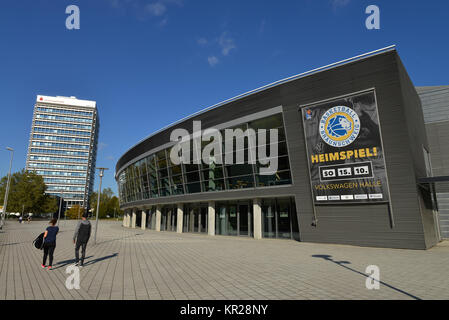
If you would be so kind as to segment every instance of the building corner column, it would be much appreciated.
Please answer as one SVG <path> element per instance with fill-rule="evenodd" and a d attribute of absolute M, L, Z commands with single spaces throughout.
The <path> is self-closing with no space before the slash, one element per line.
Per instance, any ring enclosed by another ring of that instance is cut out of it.
<path fill-rule="evenodd" d="M 182 203 L 178 203 L 177 208 L 177 233 L 182 233 L 183 231 L 183 205 Z"/>
<path fill-rule="evenodd" d="M 141 229 L 144 230 L 146 229 L 146 218 L 147 212 L 146 214 L 146 209 L 144 209 L 143 211 L 142 209 L 141 220 Z"/>
<path fill-rule="evenodd" d="M 215 202 L 212 201 L 208 203 L 208 235 L 213 236 L 215 236 Z"/>
<path fill-rule="evenodd" d="M 254 235 L 254 239 L 262 239 L 262 219 L 261 200 L 259 199 L 254 199 L 253 202 L 253 221 Z"/>
<path fill-rule="evenodd" d="M 125 215 L 125 227 L 129 228 L 130 226 L 130 216 L 129 211 L 128 209 Z"/>
<path fill-rule="evenodd" d="M 132 228 L 136 228 L 136 210 L 134 207 L 132 211 L 131 227 Z"/>
<path fill-rule="evenodd" d="M 161 231 L 161 207 L 159 204 L 156 208 L 156 231 Z"/>

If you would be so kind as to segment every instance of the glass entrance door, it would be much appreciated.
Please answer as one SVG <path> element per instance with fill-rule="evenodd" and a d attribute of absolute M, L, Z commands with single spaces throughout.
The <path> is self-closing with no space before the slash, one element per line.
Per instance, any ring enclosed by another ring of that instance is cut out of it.
<path fill-rule="evenodd" d="M 216 234 L 219 235 L 244 236 L 250 236 L 253 234 L 252 229 L 252 221 L 253 217 L 252 212 L 252 207 L 250 202 L 225 202 L 217 203 L 216 210 Z"/>
<path fill-rule="evenodd" d="M 228 212 L 229 218 L 228 216 L 227 234 L 233 236 L 239 235 L 238 234 L 238 218 L 237 205 L 231 204 L 232 205 L 228 205 Z"/>
<path fill-rule="evenodd" d="M 238 228 L 239 232 L 238 235 L 241 236 L 252 236 L 252 221 L 253 217 L 251 207 L 249 204 L 239 204 L 238 207 L 238 218 L 239 224 Z"/>
<path fill-rule="evenodd" d="M 280 199 L 278 200 L 277 201 L 277 223 L 278 233 L 277 237 L 280 238 L 284 238 L 291 239 L 292 235 L 291 212 L 290 199 Z"/>
<path fill-rule="evenodd" d="M 207 221 L 208 207 L 203 204 L 188 204 L 184 206 L 183 221 L 183 232 L 198 233 L 207 233 Z"/>
<path fill-rule="evenodd" d="M 201 206 L 200 211 L 200 217 L 199 232 L 203 233 L 207 233 L 208 214 L 208 207 L 206 206 Z"/>
<path fill-rule="evenodd" d="M 172 206 L 168 207 L 164 207 L 162 210 L 161 215 L 161 231 L 176 231 L 177 220 L 176 207 L 170 207 Z"/>
<path fill-rule="evenodd" d="M 262 212 L 263 220 L 262 218 L 263 238 L 268 238 L 299 239 L 299 234 L 295 203 L 293 198 L 279 198 L 275 199 L 264 199 L 262 202 Z"/>

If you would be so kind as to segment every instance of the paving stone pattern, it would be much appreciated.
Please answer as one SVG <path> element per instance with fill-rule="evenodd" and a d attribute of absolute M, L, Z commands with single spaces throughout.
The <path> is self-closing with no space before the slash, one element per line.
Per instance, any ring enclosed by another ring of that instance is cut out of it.
<path fill-rule="evenodd" d="M 168 232 L 123 228 L 120 221 L 100 221 L 97 237 L 97 245 L 93 244 L 93 233 L 87 248 L 85 267 L 80 270 L 81 280 L 80 289 L 68 290 L 65 285 L 67 276 L 66 268 L 74 262 L 74 247 L 72 239 L 76 221 L 61 221 L 55 253 L 54 269 L 50 271 L 40 267 L 43 252 L 32 247 L 32 241 L 48 225 L 44 222 L 20 223 L 8 220 L 6 225 L 0 233 L 0 300 L 27 299 L 75 299 L 102 300 L 117 299 L 121 300 L 148 299 L 184 300 L 221 299 L 385 299 L 449 299 L 449 242 L 445 241 L 427 251 L 358 247 L 341 245 L 304 243 L 288 240 L 244 238 Z M 377 265 L 380 269 L 380 290 L 368 290 L 365 285 L 367 277 L 365 272 L 368 265 Z"/>

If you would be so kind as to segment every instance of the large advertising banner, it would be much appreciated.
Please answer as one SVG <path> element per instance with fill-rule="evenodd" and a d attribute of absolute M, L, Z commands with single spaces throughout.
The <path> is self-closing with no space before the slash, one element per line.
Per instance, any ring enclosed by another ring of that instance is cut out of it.
<path fill-rule="evenodd" d="M 315 204 L 360 203 L 385 202 L 389 201 L 389 192 L 379 124 L 375 93 L 374 91 L 354 94 L 324 102 L 302 106 L 301 107 L 308 159 L 311 184 Z"/>

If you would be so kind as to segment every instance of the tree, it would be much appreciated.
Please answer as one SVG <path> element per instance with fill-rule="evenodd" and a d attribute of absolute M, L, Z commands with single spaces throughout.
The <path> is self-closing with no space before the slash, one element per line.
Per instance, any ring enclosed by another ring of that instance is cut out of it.
<path fill-rule="evenodd" d="M 22 169 L 21 171 L 13 173 L 11 177 L 7 208 L 7 212 L 17 212 L 32 213 L 38 214 L 39 213 L 46 213 L 55 212 L 57 209 L 56 200 L 45 193 L 47 188 L 44 182 L 43 177 L 32 172 Z M 0 202 L 3 203 L 5 195 L 8 177 L 6 176 L 0 180 Z"/>
<path fill-rule="evenodd" d="M 114 195 L 113 191 L 109 188 L 105 188 L 101 193 L 100 198 L 100 205 L 99 218 L 106 218 L 107 215 L 112 216 L 121 214 L 118 198 Z M 93 216 L 96 216 L 98 193 L 93 191 L 90 198 L 90 206 L 93 210 Z"/>
<path fill-rule="evenodd" d="M 68 219 L 79 219 L 84 213 L 84 208 L 83 208 L 79 205 L 75 205 L 70 208 L 71 209 L 66 210 L 65 215 Z"/>
<path fill-rule="evenodd" d="M 43 211 L 41 212 L 48 213 L 55 213 L 58 211 L 59 207 L 59 203 L 56 197 L 52 197 L 47 195 L 45 203 L 43 207 Z"/>

